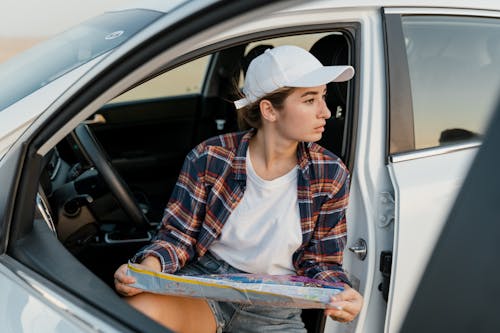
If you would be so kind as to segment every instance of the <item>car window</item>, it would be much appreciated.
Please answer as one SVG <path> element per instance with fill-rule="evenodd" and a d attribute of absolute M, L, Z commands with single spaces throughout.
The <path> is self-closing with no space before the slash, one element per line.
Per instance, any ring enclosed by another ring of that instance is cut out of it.
<path fill-rule="evenodd" d="M 142 84 L 113 99 L 110 103 L 137 101 L 156 98 L 167 97 L 190 94 L 201 93 L 202 86 L 210 59 L 209 55 L 182 65 Z M 292 44 L 308 49 L 310 48 L 313 42 L 328 34 L 326 33 L 317 33 L 319 34 L 301 35 L 275 38 L 249 43 L 246 48 L 246 53 L 253 49 L 258 48 L 263 45 L 274 47 L 279 45 Z M 244 75 L 243 70 L 239 80 L 239 86 L 243 86 Z M 235 61 L 240 61 L 236 58 Z"/>
<path fill-rule="evenodd" d="M 480 138 L 484 132 L 500 90 L 500 20 L 491 18 L 456 17 L 448 16 L 403 16 L 402 24 L 408 60 L 414 116 L 415 148 L 419 149 L 438 146 L 460 141 Z"/>
<path fill-rule="evenodd" d="M 223 133 L 239 130 L 232 101 L 236 99 L 237 87 L 242 87 L 247 66 L 252 60 L 266 49 L 288 44 L 296 45 L 310 51 L 325 65 L 341 65 L 352 64 L 351 56 L 353 52 L 349 41 L 350 35 L 343 31 L 330 31 L 324 32 L 306 33 L 263 39 L 232 46 L 183 64 L 138 85 L 111 100 L 101 112 L 106 118 L 109 124 L 118 120 L 122 121 L 126 118 L 135 117 L 135 110 L 140 110 L 141 117 L 153 117 L 183 119 L 191 121 L 181 132 L 189 138 L 184 141 L 189 145 L 196 144 L 209 137 Z M 328 84 L 327 103 L 333 115 L 327 123 L 327 131 L 319 143 L 339 156 L 345 157 L 346 146 L 344 137 L 346 122 L 349 112 L 347 99 L 350 82 Z M 201 101 L 195 100 L 196 94 L 203 95 Z M 178 123 L 177 128 L 181 128 Z"/>
<path fill-rule="evenodd" d="M 156 11 L 137 9 L 124 11 L 110 12 L 91 19 L 23 53 L 0 65 L 0 81 L 10 83 L 3 86 L 0 92 L 0 111 L 3 109 L 60 77 L 66 73 L 117 47 L 147 25 L 159 17 L 161 13 Z"/>
<path fill-rule="evenodd" d="M 192 94 L 201 92 L 204 76 L 209 62 L 210 56 L 206 56 L 180 66 L 154 78 L 132 89 L 112 100 L 110 103 L 119 102 L 136 101 L 164 97 L 169 97 L 179 95 Z"/>

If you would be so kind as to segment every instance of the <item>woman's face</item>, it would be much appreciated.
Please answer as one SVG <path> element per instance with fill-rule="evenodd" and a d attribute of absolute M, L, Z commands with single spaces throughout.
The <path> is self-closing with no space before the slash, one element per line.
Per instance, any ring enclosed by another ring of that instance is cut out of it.
<path fill-rule="evenodd" d="M 277 111 L 277 119 L 275 127 L 279 135 L 286 139 L 295 141 L 314 142 L 320 140 L 325 129 L 326 121 L 332 115 L 325 102 L 326 90 L 326 85 L 322 85 L 317 87 L 307 88 L 297 88 L 284 100 L 283 109 Z"/>

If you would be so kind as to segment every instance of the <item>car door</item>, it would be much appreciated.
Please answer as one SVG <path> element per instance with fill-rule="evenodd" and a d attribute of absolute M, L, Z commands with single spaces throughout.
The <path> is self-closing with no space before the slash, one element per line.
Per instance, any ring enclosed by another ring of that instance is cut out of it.
<path fill-rule="evenodd" d="M 17 197 L 17 205 L 13 205 L 18 192 L 16 188 L 22 172 L 21 163 L 26 152 L 21 144 L 12 148 L 0 162 L 0 180 L 4 189 L 0 195 L 0 228 L 0 317 L 2 324 L 2 332 L 89 332 L 93 331 L 110 332 L 133 332 L 130 327 L 102 312 L 96 311 L 95 302 L 106 300 L 132 317 L 139 323 L 145 319 L 129 308 L 108 288 L 103 288 L 103 283 L 90 274 L 80 264 L 72 262 L 65 254 L 65 250 L 57 240 L 53 227 L 47 214 L 47 205 L 42 203 L 35 194 L 33 201 Z M 19 205 L 23 206 L 20 211 L 29 211 L 30 231 L 26 237 L 18 237 L 16 233 L 22 228 L 21 223 L 15 224 L 10 222 L 16 220 L 20 212 Z M 91 294 L 93 290 L 99 290 L 98 296 L 87 303 L 82 301 L 79 295 Z M 70 292 L 60 282 L 68 278 L 76 287 Z M 165 331 L 154 323 L 148 328 L 154 331 L 161 332 Z M 52 279 L 42 272 L 53 272 Z M 51 268 L 49 262 L 58 263 Z"/>
<path fill-rule="evenodd" d="M 389 83 L 390 137 L 388 168 L 394 188 L 395 214 L 394 227 L 394 242 L 386 332 L 397 332 L 443 227 L 449 212 L 480 144 L 482 136 L 496 102 L 499 85 L 498 67 L 491 67 L 497 55 L 491 53 L 491 43 L 498 43 L 497 37 L 500 32 L 500 22 L 497 12 L 476 12 L 472 10 L 403 9 L 391 8 L 384 12 L 387 43 Z M 464 271 L 464 275 L 455 278 L 466 278 L 468 273 Z M 472 264 L 456 262 L 457 266 Z M 469 247 L 464 247 L 464 251 L 470 251 Z"/>
<path fill-rule="evenodd" d="M 2 300 L 0 307 L 2 311 L 2 328 L 11 331 L 18 331 L 19 326 L 27 330 L 32 327 L 37 331 L 57 331 L 56 325 L 60 331 L 141 332 L 163 332 L 168 331 L 131 308 L 112 290 L 74 258 L 57 239 L 53 229 L 49 212 L 44 204 L 36 205 L 39 192 L 40 171 L 44 166 L 44 156 L 77 125 L 94 114 L 103 103 L 121 92 L 133 73 L 137 81 L 158 68 L 152 59 L 167 48 L 167 55 L 174 59 L 186 50 L 178 42 L 195 35 L 201 40 L 200 31 L 209 30 L 223 20 L 259 7 L 263 2 L 249 4 L 231 2 L 223 4 L 212 1 L 190 2 L 165 15 L 157 21 L 90 70 L 75 84 L 70 87 L 19 137 L 0 162 L 0 178 L 3 182 L 0 204 L 0 279 Z M 182 25 L 182 29 L 174 29 L 176 24 Z M 140 66 L 145 63 L 150 66 L 145 69 Z"/>
<path fill-rule="evenodd" d="M 500 267 L 495 263 L 498 261 L 499 245 L 497 238 L 500 233 L 500 224 L 495 223 L 498 219 L 498 203 L 497 199 L 500 195 L 500 180 L 496 167 L 500 156 L 497 152 L 500 148 L 500 103 L 489 125 L 482 145 L 471 167 L 452 209 L 420 283 L 404 322 L 401 332 L 444 332 L 469 333 L 472 327 L 474 331 L 499 332 L 500 326 L 497 298 L 487 296 L 500 294 Z M 474 263 L 472 268 L 475 278 L 474 288 L 469 292 L 466 279 L 456 278 L 463 275 L 464 266 L 455 264 L 459 262 Z M 480 240 L 474 243 L 474 251 L 463 251 L 464 244 L 469 243 L 471 239 Z M 470 227 L 470 220 L 474 220 L 474 228 Z"/>

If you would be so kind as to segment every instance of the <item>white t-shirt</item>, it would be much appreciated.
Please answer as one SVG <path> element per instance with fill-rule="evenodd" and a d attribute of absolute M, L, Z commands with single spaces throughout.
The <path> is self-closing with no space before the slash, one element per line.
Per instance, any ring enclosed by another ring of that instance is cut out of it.
<path fill-rule="evenodd" d="M 278 275 L 283 274 L 296 274 L 292 261 L 292 254 L 302 245 L 302 235 L 299 209 L 297 199 L 297 167 L 286 174 L 271 181 L 265 180 L 257 175 L 251 163 L 249 151 L 247 151 L 246 162 L 247 179 L 245 192 L 241 201 L 231 214 L 222 229 L 220 238 L 212 243 L 209 250 L 215 255 L 238 269 L 251 273 L 270 274 Z"/>

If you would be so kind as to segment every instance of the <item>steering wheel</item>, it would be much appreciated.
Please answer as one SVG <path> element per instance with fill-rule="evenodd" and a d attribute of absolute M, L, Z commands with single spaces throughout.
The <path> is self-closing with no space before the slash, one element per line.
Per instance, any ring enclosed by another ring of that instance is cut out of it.
<path fill-rule="evenodd" d="M 81 123 L 74 131 L 77 139 L 81 145 L 84 153 L 97 170 L 122 208 L 130 219 L 137 229 L 145 229 L 150 228 L 150 224 L 147 218 L 141 209 L 131 190 L 109 161 L 105 152 L 87 125 Z"/>

